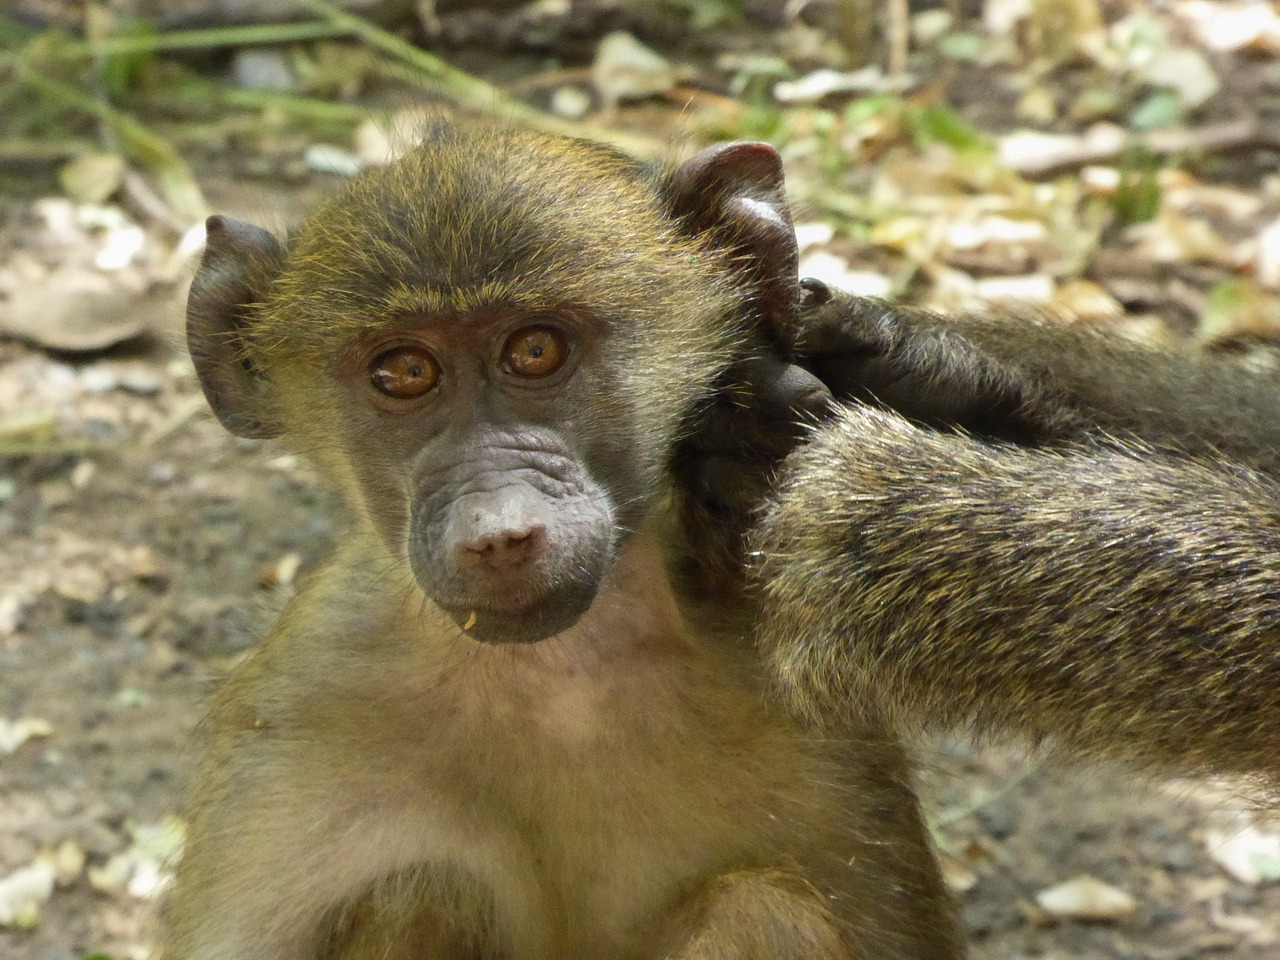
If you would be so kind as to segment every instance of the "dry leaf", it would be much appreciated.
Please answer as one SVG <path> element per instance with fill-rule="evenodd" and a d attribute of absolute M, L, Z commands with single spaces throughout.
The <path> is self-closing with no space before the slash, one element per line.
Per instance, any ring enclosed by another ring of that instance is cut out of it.
<path fill-rule="evenodd" d="M 1217 285 L 1209 291 L 1200 314 L 1197 336 L 1202 343 L 1220 343 L 1246 337 L 1273 339 L 1280 337 L 1280 305 L 1273 294 L 1245 278 L 1234 278 Z"/>
<path fill-rule="evenodd" d="M 1037 304 L 1047 304 L 1053 299 L 1055 289 L 1053 279 L 1046 274 L 1032 274 L 1015 277 L 991 277 L 978 280 L 973 283 L 971 294 L 975 299 L 985 302 L 1014 301 Z"/>
<path fill-rule="evenodd" d="M 258 581 L 264 587 L 287 586 L 293 582 L 300 567 L 302 561 L 299 554 L 290 552 L 281 557 L 273 564 L 266 566 L 259 572 Z"/>
<path fill-rule="evenodd" d="M 1227 913 L 1220 898 L 1214 898 L 1209 903 L 1208 918 L 1211 925 L 1216 928 L 1242 935 L 1256 934 L 1266 929 L 1265 923 L 1258 918 L 1244 914 Z"/>
<path fill-rule="evenodd" d="M 0 879 L 0 927 L 14 927 L 22 929 L 28 929 L 38 924 L 40 909 L 52 896 L 55 883 L 55 868 L 46 858 L 38 858 L 31 865 L 19 869 Z"/>
<path fill-rule="evenodd" d="M 56 884 L 59 888 L 70 886 L 78 880 L 84 869 L 86 861 L 86 852 L 77 844 L 69 839 L 63 841 L 57 848 L 42 855 L 45 861 L 52 865 Z"/>
<path fill-rule="evenodd" d="M 878 89 L 883 79 L 883 73 L 879 67 L 869 66 L 856 71 L 844 72 L 825 68 L 814 71 L 794 81 L 780 81 L 775 84 L 773 92 L 776 100 L 784 104 L 813 104 L 832 94 L 869 93 Z"/>
<path fill-rule="evenodd" d="M 983 4 L 983 23 L 989 33 L 997 35 L 1013 32 L 1021 21 L 1031 16 L 1034 4 L 1033 0 L 986 0 Z"/>
<path fill-rule="evenodd" d="M 1128 236 L 1137 241 L 1135 253 L 1141 257 L 1162 263 L 1205 262 L 1233 266 L 1232 246 L 1205 220 L 1188 216 L 1163 204 L 1155 221 L 1133 225 L 1128 228 Z"/>
<path fill-rule="evenodd" d="M 592 101 L 589 94 L 581 88 L 576 86 L 565 85 L 557 88 L 553 91 L 550 102 L 551 109 L 556 115 L 574 120 L 582 119 L 590 110 Z"/>
<path fill-rule="evenodd" d="M 1086 323 L 1103 323 L 1123 317 L 1125 312 L 1122 304 L 1104 288 L 1089 280 L 1078 279 L 1064 284 L 1055 291 L 1050 302 L 1050 307 L 1065 318 Z"/>
<path fill-rule="evenodd" d="M 1122 921 L 1129 918 L 1135 912 L 1137 904 L 1133 897 L 1121 890 L 1090 876 L 1083 875 L 1041 892 L 1036 896 L 1036 904 L 1053 917 L 1070 919 Z"/>
<path fill-rule="evenodd" d="M 133 843 L 129 848 L 113 856 L 100 868 L 89 868 L 88 875 L 90 883 L 99 892 L 114 894 L 124 892 L 137 899 L 148 899 L 163 891 L 171 880 L 170 870 L 181 849 L 185 833 L 185 825 L 174 817 L 157 823 L 136 826 L 132 829 Z"/>
<path fill-rule="evenodd" d="M 14 635 L 23 623 L 26 605 L 23 599 L 14 593 L 2 593 L 0 597 L 0 638 Z"/>
<path fill-rule="evenodd" d="M 145 320 L 140 316 L 138 296 L 114 283 L 109 275 L 72 268 L 54 270 L 43 283 L 14 289 L 0 309 L 0 334 L 22 339 L 44 348 L 67 352 L 95 352 L 138 336 L 146 329 Z"/>
<path fill-rule="evenodd" d="M 1177 12 L 1191 24 L 1199 40 L 1211 50 L 1230 51 L 1249 49 L 1272 53 L 1280 51 L 1280 15 L 1273 4 L 1256 2 L 1224 2 L 1220 0 L 1195 0 L 1177 5 Z"/>
<path fill-rule="evenodd" d="M 23 718 L 12 722 L 0 717 L 0 754 L 11 754 L 30 739 L 52 736 L 53 728 L 48 721 L 38 718 Z"/>
<path fill-rule="evenodd" d="M 351 152 L 330 144 L 310 144 L 304 154 L 304 163 L 307 169 L 338 176 L 348 177 L 355 176 L 361 169 L 361 160 Z"/>
<path fill-rule="evenodd" d="M 1046 232 L 1044 225 L 1038 221 L 997 216 L 988 216 L 969 220 L 959 220 L 948 227 L 945 234 L 947 245 L 954 250 L 974 249 L 990 244 L 1034 243 L 1045 240 Z"/>
<path fill-rule="evenodd" d="M 1140 72 L 1141 78 L 1150 85 L 1172 90 L 1184 105 L 1192 109 L 1201 106 L 1221 89 L 1221 81 L 1204 55 L 1200 51 L 1189 48 L 1175 48 L 1164 51 Z"/>
<path fill-rule="evenodd" d="M 830 242 L 834 236 L 834 229 L 831 224 L 823 222 L 795 223 L 794 232 L 798 248 L 802 251 L 810 247 L 817 246 Z"/>
<path fill-rule="evenodd" d="M 965 893 L 973 889 L 978 883 L 978 876 L 957 858 L 953 856 L 942 855 L 940 861 L 944 882 L 948 890 L 956 894 Z"/>
<path fill-rule="evenodd" d="M 1269 881 L 1280 880 L 1280 833 L 1262 830 L 1251 824 L 1234 831 L 1211 830 L 1206 833 L 1206 847 L 1211 858 L 1232 877 L 1243 883 L 1256 885 Z"/>
<path fill-rule="evenodd" d="M 1258 233 L 1255 260 L 1255 267 L 1258 280 L 1263 284 L 1274 289 L 1280 287 L 1280 220 L 1275 220 Z"/>
<path fill-rule="evenodd" d="M 678 81 L 676 68 L 666 59 L 625 31 L 616 31 L 605 36 L 599 44 L 592 67 L 592 80 L 602 101 L 610 108 L 621 102 L 642 99 L 671 90 Z"/>
<path fill-rule="evenodd" d="M 119 190 L 123 182 L 126 165 L 123 157 L 115 153 L 90 152 L 82 154 L 62 167 L 59 173 L 59 181 L 65 193 L 78 202 L 101 204 Z"/>

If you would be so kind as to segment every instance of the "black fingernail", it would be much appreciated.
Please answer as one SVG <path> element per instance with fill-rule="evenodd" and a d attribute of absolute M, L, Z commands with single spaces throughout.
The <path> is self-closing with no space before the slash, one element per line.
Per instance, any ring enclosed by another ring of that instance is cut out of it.
<path fill-rule="evenodd" d="M 807 309 L 822 305 L 830 301 L 832 297 L 831 289 L 823 282 L 814 278 L 802 278 L 799 282 L 801 290 L 801 309 Z"/>

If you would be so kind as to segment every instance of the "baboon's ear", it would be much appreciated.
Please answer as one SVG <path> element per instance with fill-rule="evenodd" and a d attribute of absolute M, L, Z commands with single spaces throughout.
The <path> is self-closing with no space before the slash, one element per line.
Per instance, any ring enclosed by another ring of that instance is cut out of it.
<path fill-rule="evenodd" d="M 262 302 L 271 279 L 279 272 L 283 249 L 278 240 L 262 227 L 221 216 L 210 216 L 206 222 L 207 236 L 206 248 L 189 293 L 187 309 L 187 332 L 188 344 L 204 394 L 221 423 L 233 434 L 253 438 L 265 438 L 279 435 L 283 428 L 271 410 L 267 378 L 250 363 L 246 349 L 258 303 Z"/>
<path fill-rule="evenodd" d="M 798 282 L 798 252 L 792 220 L 786 198 L 781 159 L 773 145 L 760 142 L 734 142 L 709 147 L 682 164 L 672 173 L 666 190 L 668 210 L 689 234 L 711 232 L 715 246 L 730 252 L 768 334 L 785 350 L 793 345 L 798 328 L 797 313 L 800 293 Z"/>

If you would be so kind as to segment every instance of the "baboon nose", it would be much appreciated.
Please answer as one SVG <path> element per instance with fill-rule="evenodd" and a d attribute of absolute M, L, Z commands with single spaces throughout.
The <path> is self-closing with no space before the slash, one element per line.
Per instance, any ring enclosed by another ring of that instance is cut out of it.
<path fill-rule="evenodd" d="M 466 494 L 454 501 L 445 536 L 455 562 L 460 568 L 506 570 L 532 563 L 548 549 L 550 542 L 551 516 L 543 495 L 523 484 L 510 484 L 495 490 Z"/>
<path fill-rule="evenodd" d="M 509 569 L 532 562 L 544 551 L 547 540 L 546 526 L 537 525 L 525 529 L 500 531 L 490 534 L 477 536 L 459 545 L 457 558 L 460 564 L 466 566 L 484 566 L 496 569 Z"/>

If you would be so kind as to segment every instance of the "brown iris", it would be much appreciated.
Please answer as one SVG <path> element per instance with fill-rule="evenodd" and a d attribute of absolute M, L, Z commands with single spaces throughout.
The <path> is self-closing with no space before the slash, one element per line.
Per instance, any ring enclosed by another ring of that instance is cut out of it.
<path fill-rule="evenodd" d="M 438 384 L 440 371 L 439 365 L 431 353 L 424 348 L 411 346 L 403 346 L 388 350 L 378 355 L 371 365 L 370 372 L 371 382 L 380 392 L 397 399 L 413 399 L 423 396 Z"/>
<path fill-rule="evenodd" d="M 531 326 L 517 331 L 508 338 L 503 348 L 503 363 L 509 371 L 521 377 L 532 378 L 545 377 L 554 373 L 562 367 L 567 357 L 568 346 L 562 333 L 549 327 Z"/>

